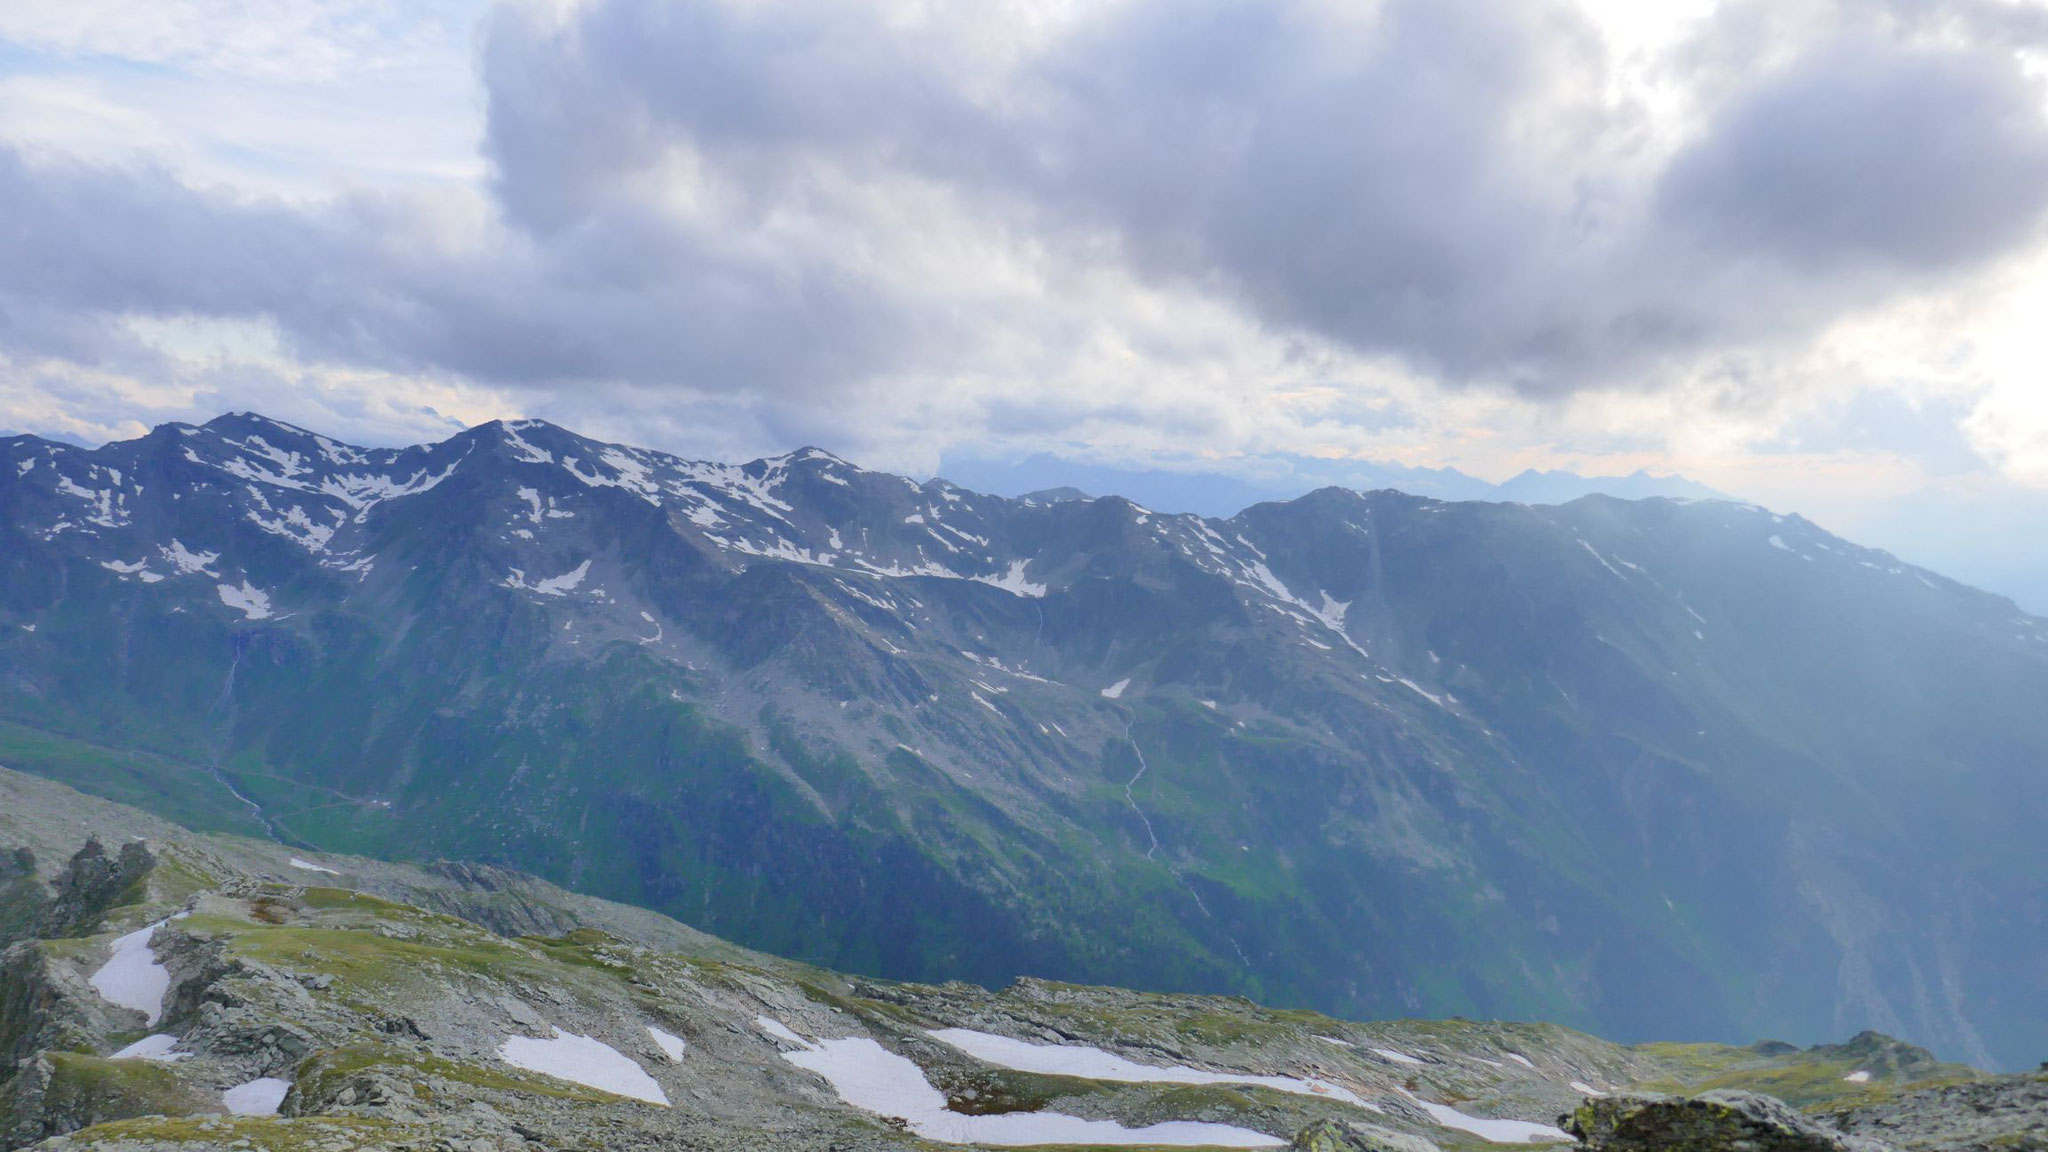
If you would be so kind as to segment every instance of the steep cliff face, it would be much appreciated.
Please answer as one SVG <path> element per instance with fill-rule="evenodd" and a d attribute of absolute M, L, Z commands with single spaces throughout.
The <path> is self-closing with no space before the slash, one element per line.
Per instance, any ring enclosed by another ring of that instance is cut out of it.
<path fill-rule="evenodd" d="M 1158 515 L 1123 500 L 1012 501 L 862 470 L 816 450 L 735 466 L 684 461 L 535 424 L 480 426 L 435 446 L 364 450 L 248 415 L 87 451 L 21 437 L 0 445 L 0 758 L 187 821 L 329 850 L 476 860 L 664 910 L 742 943 L 877 976 L 1003 982 L 1022 974 L 1262 996 L 1352 1015 L 1451 1013 L 1552 1018 L 1622 1036 L 1824 1039 L 1871 1027 L 1920 1039 L 1947 1055 L 2017 1066 L 2035 1060 L 2048 1024 L 1997 1006 L 2048 1001 L 2048 974 L 2027 959 L 2048 945 L 2047 849 L 2026 815 L 2048 806 L 2048 626 L 1992 598 L 1762 509 L 1720 502 L 1583 500 L 1561 507 L 1458 503 L 1331 489 L 1222 520 Z"/>

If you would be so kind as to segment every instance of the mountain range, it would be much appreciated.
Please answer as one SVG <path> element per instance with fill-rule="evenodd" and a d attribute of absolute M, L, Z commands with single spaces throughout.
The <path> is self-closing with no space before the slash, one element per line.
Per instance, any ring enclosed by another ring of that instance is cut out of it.
<path fill-rule="evenodd" d="M 2048 942 L 2047 849 L 2037 827 L 2048 788 L 2048 625 L 1991 596 L 1758 507 L 1723 500 L 1589 496 L 1561 505 L 1455 501 L 1335 487 L 1217 518 L 1157 512 L 1124 498 L 1006 498 L 864 470 L 815 449 L 739 465 L 687 461 L 530 422 L 483 424 L 435 445 L 368 450 L 246 413 L 89 449 L 24 436 L 0 440 L 0 760 L 200 827 L 391 859 L 461 858 L 525 869 L 567 887 L 656 909 L 745 945 L 863 975 L 1001 985 L 1020 975 L 1180 992 L 1228 992 L 1360 1018 L 1429 1014 L 1552 1020 L 1613 1037 L 1815 1041 L 1873 1027 L 1986 1066 L 2031 1064 L 2048 1044 L 2048 977 L 2033 960 Z"/>
<path fill-rule="evenodd" d="M 1629 475 L 1590 477 L 1564 470 L 1528 469 L 1498 484 L 1449 468 L 1425 468 L 1382 462 L 1278 454 L 1241 461 L 1242 472 L 1221 472 L 1199 466 L 1173 469 L 1121 467 L 1044 453 L 1013 460 L 970 454 L 951 454 L 940 460 L 939 475 L 975 490 L 1014 497 L 1061 489 L 1082 495 L 1117 494 L 1154 510 L 1226 518 L 1257 503 L 1286 501 L 1320 488 L 1391 489 L 1441 500 L 1559 504 L 1593 494 L 1623 498 L 1730 499 L 1725 494 L 1679 475 L 1658 476 L 1641 469 Z"/>

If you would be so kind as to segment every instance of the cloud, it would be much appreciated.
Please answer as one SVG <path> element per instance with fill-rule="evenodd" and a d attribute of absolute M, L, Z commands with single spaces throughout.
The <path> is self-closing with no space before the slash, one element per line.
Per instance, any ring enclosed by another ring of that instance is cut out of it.
<path fill-rule="evenodd" d="M 1502 4 L 1469 0 L 1129 0 L 1103 5 L 587 0 L 577 5 L 507 2 L 490 10 L 476 40 L 488 179 L 349 187 L 288 201 L 200 183 L 172 160 L 65 156 L 48 135 L 1 151 L 0 345 L 10 362 L 165 375 L 204 395 L 203 372 L 161 361 L 162 333 L 138 322 L 242 324 L 267 333 L 260 377 L 467 390 L 426 407 L 442 414 L 483 398 L 603 429 L 654 429 L 701 446 L 715 422 L 750 448 L 837 437 L 899 463 L 962 439 L 1101 440 L 1207 450 L 1446 451 L 1443 441 L 1542 417 L 1546 436 L 1596 443 L 1624 423 L 1630 452 L 1702 413 L 1758 437 L 1778 394 L 1809 387 L 1810 350 L 1900 301 L 1961 290 L 2038 249 L 2048 149 L 2039 89 L 2014 54 L 2039 45 L 2037 24 L 1996 4 L 1731 4 L 1667 54 L 1620 67 L 1598 25 L 1563 0 Z M 267 36 L 282 36 L 320 78 L 363 65 L 418 71 L 414 42 L 446 55 L 446 35 L 379 40 L 371 0 L 343 20 L 294 6 L 272 27 L 211 47 L 201 33 L 220 10 L 180 0 L 160 46 L 136 45 L 42 4 L 0 31 L 59 53 L 139 52 L 202 76 L 256 82 Z"/>
<path fill-rule="evenodd" d="M 1394 355 L 1447 383 L 1507 384 L 1534 394 L 1678 382 L 1703 359 L 1810 338 L 1834 320 L 1903 293 L 1928 291 L 2033 243 L 2047 199 L 2048 132 L 2039 90 L 2001 43 L 1929 48 L 1913 30 L 1819 27 L 1807 51 L 1729 91 L 1692 140 L 1654 140 L 1643 109 L 1612 95 L 1603 41 L 1573 6 L 1386 0 L 1369 20 L 1327 4 L 1136 0 L 1071 19 L 1021 57 L 964 68 L 952 25 L 828 0 L 761 6 L 598 0 L 561 19 L 529 8 L 501 8 L 486 40 L 497 189 L 516 222 L 539 236 L 599 228 L 645 212 L 649 186 L 688 187 L 683 217 L 705 213 L 761 231 L 784 212 L 854 224 L 847 201 L 916 185 L 948 192 L 982 230 L 1026 235 L 1053 260 L 1119 260 L 1155 288 L 1217 295 L 1274 330 L 1310 333 L 1364 355 Z"/>
<path fill-rule="evenodd" d="M 1987 49 L 1905 50 L 1861 37 L 1822 48 L 1747 92 L 1719 115 L 1707 138 L 1678 158 L 1661 178 L 1658 211 L 1667 223 L 1742 259 L 1769 261 L 1812 281 L 1881 270 L 1920 277 L 1976 266 L 2032 241 L 2048 203 L 2048 121 L 2041 116 L 2041 94 L 2010 53 Z"/>

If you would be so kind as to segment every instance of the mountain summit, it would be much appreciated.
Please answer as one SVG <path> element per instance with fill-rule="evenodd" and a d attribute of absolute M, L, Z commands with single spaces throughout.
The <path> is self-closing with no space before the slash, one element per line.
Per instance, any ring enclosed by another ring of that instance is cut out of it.
<path fill-rule="evenodd" d="M 431 446 L 361 449 L 249 413 L 90 450 L 24 436 L 0 442 L 0 757 L 188 822 L 335 852 L 483 860 L 659 910 L 748 945 L 880 977 L 1007 982 L 1018 974 L 1247 995 L 1355 1016 L 1446 1014 L 1548 1018 L 1615 1036 L 1817 1040 L 1871 1026 L 1983 1064 L 2038 1060 L 2048 1025 L 2011 1005 L 2044 1002 L 2048 851 L 2034 824 L 2048 797 L 2048 625 L 2000 600 L 1761 508 L 1723 501 L 1588 497 L 1558 506 L 1458 502 L 1331 488 L 1222 519 L 1160 514 L 1123 499 L 1010 499 L 864 470 L 814 448 L 740 465 L 692 462 L 530 421 L 488 423 Z"/>

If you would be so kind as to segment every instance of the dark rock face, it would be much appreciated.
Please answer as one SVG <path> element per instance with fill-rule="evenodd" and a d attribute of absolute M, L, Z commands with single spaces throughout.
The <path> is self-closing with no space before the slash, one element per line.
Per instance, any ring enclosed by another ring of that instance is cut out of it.
<path fill-rule="evenodd" d="M 1742 1091 L 1718 1091 L 1691 1098 L 1623 1095 L 1591 1100 L 1560 1122 L 1592 1152 L 1888 1152 L 1889 1144 L 1845 1134 L 1807 1118 L 1774 1098 Z"/>
<path fill-rule="evenodd" d="M 20 847 L 0 858 L 0 946 L 31 938 L 55 939 L 85 934 L 95 927 L 110 908 L 137 900 L 156 860 L 146 846 L 139 842 L 125 843 L 117 856 L 109 857 L 99 840 L 90 838 L 52 885 L 45 885 L 38 875 L 35 853 Z"/>
<path fill-rule="evenodd" d="M 55 884 L 55 897 L 36 915 L 35 936 L 50 939 L 80 935 L 96 926 L 109 909 L 137 897 L 156 860 L 144 843 L 133 841 L 124 844 L 116 857 L 109 857 L 98 839 L 90 839 L 73 858 Z"/>

